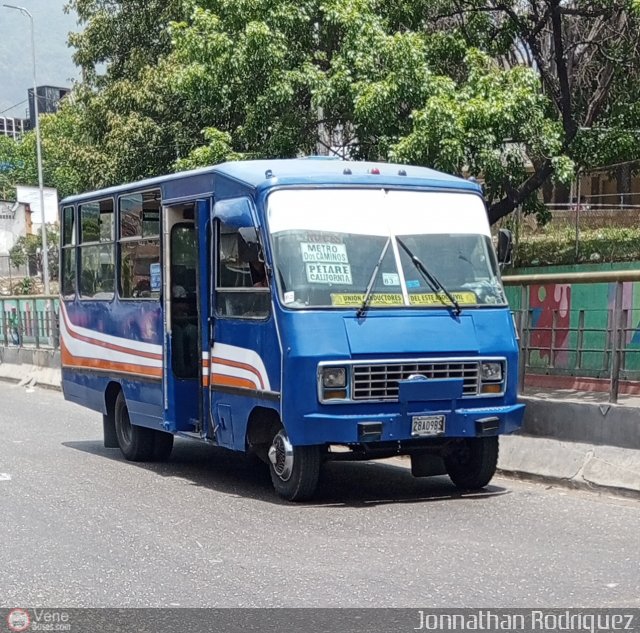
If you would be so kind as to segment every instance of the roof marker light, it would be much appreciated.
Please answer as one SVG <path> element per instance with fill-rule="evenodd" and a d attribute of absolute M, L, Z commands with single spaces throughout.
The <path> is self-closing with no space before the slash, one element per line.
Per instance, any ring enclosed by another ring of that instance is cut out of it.
<path fill-rule="evenodd" d="M 406 170 L 405 169 L 401 169 L 398 171 L 398 175 L 401 176 L 406 176 L 407 174 Z"/>
<path fill-rule="evenodd" d="M 380 175 L 380 171 L 379 168 L 376 167 L 369 169 L 369 173 L 372 175 Z"/>
<path fill-rule="evenodd" d="M 352 172 L 350 168 L 345 168 L 343 171 L 343 175 L 352 175 Z"/>
<path fill-rule="evenodd" d="M 271 169 L 267 169 L 265 172 L 265 178 L 268 179 L 269 179 L 273 177 L 273 173 Z"/>

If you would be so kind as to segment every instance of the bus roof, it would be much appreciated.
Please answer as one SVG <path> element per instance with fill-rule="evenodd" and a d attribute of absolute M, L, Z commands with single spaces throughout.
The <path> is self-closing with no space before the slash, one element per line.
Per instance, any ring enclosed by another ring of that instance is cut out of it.
<path fill-rule="evenodd" d="M 378 181 L 382 184 L 400 186 L 427 186 L 480 192 L 480 186 L 475 182 L 424 167 L 377 162 L 345 161 L 328 157 L 309 157 L 296 159 L 268 159 L 230 162 L 208 167 L 156 177 L 68 197 L 62 200 L 60 204 L 70 204 L 90 199 L 121 194 L 132 191 L 140 191 L 194 178 L 200 180 L 204 176 L 220 174 L 254 188 L 270 183 L 302 184 L 306 185 L 319 184 L 364 184 L 371 185 Z"/>

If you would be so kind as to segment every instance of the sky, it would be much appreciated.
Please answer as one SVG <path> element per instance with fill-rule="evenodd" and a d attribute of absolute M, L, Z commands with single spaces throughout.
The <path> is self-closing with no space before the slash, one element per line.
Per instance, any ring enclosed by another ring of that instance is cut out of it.
<path fill-rule="evenodd" d="M 79 73 L 72 60 L 73 50 L 67 46 L 68 33 L 78 30 L 75 16 L 65 14 L 63 10 L 66 0 L 0 0 L 0 116 L 27 117 L 27 90 L 33 86 L 33 74 L 30 23 L 27 17 L 16 11 L 1 6 L 4 2 L 22 6 L 31 12 L 34 18 L 34 25 L 36 56 L 36 76 L 38 85 L 50 85 L 62 87 L 71 87 L 73 80 L 79 79 Z"/>

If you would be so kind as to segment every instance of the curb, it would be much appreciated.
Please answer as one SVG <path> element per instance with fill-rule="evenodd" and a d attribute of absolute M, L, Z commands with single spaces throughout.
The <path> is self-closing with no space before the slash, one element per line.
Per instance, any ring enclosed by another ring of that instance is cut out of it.
<path fill-rule="evenodd" d="M 611 489 L 624 493 L 640 494 L 640 450 L 613 446 L 588 444 L 522 435 L 501 436 L 498 468 L 501 473 L 511 476 L 557 481 L 572 487 L 594 489 Z"/>
<path fill-rule="evenodd" d="M 549 438 L 559 441 L 566 442 L 569 446 L 576 443 L 599 446 L 609 446 L 635 450 L 640 449 L 640 407 L 589 401 L 587 394 L 575 394 L 576 397 L 554 397 L 522 396 L 518 399 L 526 405 L 523 425 L 521 433 L 531 436 Z"/>

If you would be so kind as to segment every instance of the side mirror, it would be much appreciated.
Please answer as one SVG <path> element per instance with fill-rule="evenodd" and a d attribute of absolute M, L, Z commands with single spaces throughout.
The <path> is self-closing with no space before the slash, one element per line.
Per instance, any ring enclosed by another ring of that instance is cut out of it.
<path fill-rule="evenodd" d="M 498 235 L 498 262 L 501 267 L 512 263 L 513 241 L 513 235 L 511 231 L 507 229 L 500 229 Z"/>

